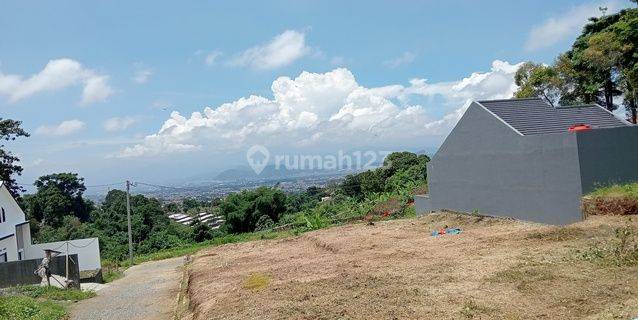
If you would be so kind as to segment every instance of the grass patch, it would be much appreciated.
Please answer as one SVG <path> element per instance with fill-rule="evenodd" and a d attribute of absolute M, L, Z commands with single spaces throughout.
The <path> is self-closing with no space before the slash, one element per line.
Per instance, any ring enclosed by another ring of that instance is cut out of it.
<path fill-rule="evenodd" d="M 133 266 L 144 262 L 161 260 L 189 255 L 191 255 L 202 249 L 226 244 L 259 240 L 270 239 L 278 239 L 294 235 L 293 231 L 288 230 L 284 231 L 266 231 L 227 235 L 195 244 L 189 245 L 163 250 L 148 254 L 139 255 L 134 257 Z M 130 260 L 126 260 L 122 261 L 103 261 L 102 265 L 108 265 L 115 269 L 122 270 L 131 266 Z"/>
<path fill-rule="evenodd" d="M 102 278 L 105 283 L 109 283 L 119 279 L 123 277 L 124 273 L 122 269 L 118 267 L 114 267 L 116 268 L 109 268 L 104 270 L 103 273 Z"/>
<path fill-rule="evenodd" d="M 267 275 L 262 273 L 253 273 L 244 281 L 243 288 L 255 291 L 261 290 L 267 287 L 271 280 L 270 276 Z"/>
<path fill-rule="evenodd" d="M 581 251 L 576 251 L 577 257 L 583 260 L 595 263 L 604 266 L 633 266 L 638 265 L 638 233 L 635 229 L 628 227 L 622 227 L 614 230 L 614 236 L 610 239 L 604 242 L 597 243 L 586 249 Z"/>
<path fill-rule="evenodd" d="M 528 265 L 522 264 L 524 265 L 517 265 L 496 273 L 487 279 L 488 282 L 495 283 L 512 283 L 519 292 L 530 292 L 541 283 L 554 280 L 557 278 L 549 266 L 534 264 Z"/>
<path fill-rule="evenodd" d="M 12 287 L 6 290 L 6 293 L 13 296 L 24 296 L 32 298 L 62 301 L 78 301 L 94 297 L 96 294 L 92 291 L 85 291 L 70 289 L 65 289 L 49 286 L 21 285 L 21 286 Z"/>
<path fill-rule="evenodd" d="M 41 301 L 31 297 L 23 296 L 0 296 L 0 319 L 5 320 L 50 320 L 67 319 L 67 312 L 63 306 L 52 301 Z"/>
<path fill-rule="evenodd" d="M 529 240 L 554 241 L 556 242 L 561 241 L 573 240 L 577 239 L 582 238 L 585 234 L 584 230 L 580 228 L 570 227 L 559 227 L 544 231 L 539 231 L 531 232 L 524 237 Z"/>
<path fill-rule="evenodd" d="M 485 306 L 477 304 L 474 300 L 468 300 L 463 303 L 459 312 L 462 318 L 469 319 L 480 317 L 481 315 L 485 315 L 493 313 L 495 309 Z"/>
<path fill-rule="evenodd" d="M 603 187 L 596 190 L 588 195 L 592 197 L 630 197 L 638 200 L 638 183 L 630 183 L 632 184 L 616 185 L 612 185 L 607 187 Z"/>
<path fill-rule="evenodd" d="M 598 189 L 583 198 L 583 212 L 588 215 L 627 215 L 638 214 L 638 183 L 632 183 L 634 184 L 614 185 Z"/>

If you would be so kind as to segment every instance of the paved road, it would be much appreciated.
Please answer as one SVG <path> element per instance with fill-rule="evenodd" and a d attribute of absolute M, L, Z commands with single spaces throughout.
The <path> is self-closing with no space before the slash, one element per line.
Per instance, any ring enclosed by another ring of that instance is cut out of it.
<path fill-rule="evenodd" d="M 94 320 L 147 319 L 155 320 L 171 318 L 174 310 L 181 276 L 179 266 L 183 265 L 184 257 L 145 263 L 129 268 L 122 279 L 116 280 L 107 287 L 99 291 L 96 297 L 75 304 L 71 313 L 71 320 Z"/>

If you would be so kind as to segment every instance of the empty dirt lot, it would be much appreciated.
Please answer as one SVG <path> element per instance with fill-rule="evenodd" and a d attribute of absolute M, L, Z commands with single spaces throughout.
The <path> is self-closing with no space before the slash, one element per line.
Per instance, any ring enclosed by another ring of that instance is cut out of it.
<path fill-rule="evenodd" d="M 372 226 L 361 223 L 321 230 L 282 240 L 268 240 L 222 246 L 200 252 L 189 267 L 190 318 L 202 319 L 435 319 L 631 319 L 638 316 L 638 266 L 607 265 L 607 259 L 589 260 L 582 258 L 596 256 L 594 248 L 616 248 L 619 240 L 614 230 L 619 227 L 628 227 L 631 232 L 638 230 L 638 217 L 593 217 L 584 222 L 561 228 L 517 221 L 444 213 L 440 213 L 421 218 L 379 222 Z M 462 234 L 431 237 L 430 231 L 445 226 L 464 228 Z"/>

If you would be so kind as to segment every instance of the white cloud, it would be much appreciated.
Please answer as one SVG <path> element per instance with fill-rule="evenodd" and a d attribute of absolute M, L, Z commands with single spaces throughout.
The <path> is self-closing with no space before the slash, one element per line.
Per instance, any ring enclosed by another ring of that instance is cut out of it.
<path fill-rule="evenodd" d="M 541 24 L 535 27 L 531 30 L 524 48 L 528 51 L 538 50 L 550 47 L 559 42 L 575 36 L 580 32 L 590 17 L 597 17 L 601 15 L 600 7 L 607 7 L 607 15 L 616 12 L 620 7 L 616 0 L 609 2 L 600 2 L 587 4 L 574 7 L 561 15 L 552 17 L 546 20 Z"/>
<path fill-rule="evenodd" d="M 295 147 L 329 145 L 335 147 L 353 147 L 395 142 L 416 141 L 429 137 L 439 137 L 449 132 L 466 108 L 470 99 L 494 99 L 511 97 L 516 87 L 512 78 L 518 65 L 496 60 L 489 71 L 473 73 L 459 81 L 430 83 L 424 79 L 413 79 L 408 86 L 395 84 L 381 87 L 369 88 L 360 85 L 349 70 L 341 68 L 325 73 L 302 72 L 297 78 L 280 77 L 271 84 L 273 99 L 253 95 L 212 108 L 208 107 L 201 112 L 194 112 L 188 118 L 174 111 L 157 133 L 145 137 L 142 143 L 121 150 L 117 156 L 122 157 L 151 156 L 176 152 L 186 152 L 204 150 L 212 152 L 222 152 L 256 144 L 275 146 Z"/>
<path fill-rule="evenodd" d="M 85 105 L 106 100 L 110 96 L 115 92 L 108 84 L 108 76 L 98 76 L 87 79 L 86 83 L 83 89 L 81 103 Z"/>
<path fill-rule="evenodd" d="M 336 56 L 330 59 L 330 63 L 332 66 L 339 67 L 344 66 L 346 63 L 345 58 L 341 56 Z"/>
<path fill-rule="evenodd" d="M 140 63 L 136 63 L 134 66 L 135 72 L 134 70 L 134 74 L 132 78 L 133 81 L 139 84 L 143 84 L 147 82 L 154 73 L 154 71 Z"/>
<path fill-rule="evenodd" d="M 111 132 L 121 131 L 128 128 L 137 122 L 137 120 L 135 117 L 128 116 L 124 117 L 116 117 L 110 118 L 103 122 L 103 126 L 104 130 Z"/>
<path fill-rule="evenodd" d="M 215 64 L 220 56 L 222 55 L 222 52 L 215 50 L 215 51 L 208 53 L 205 58 L 204 61 L 206 65 L 211 66 Z"/>
<path fill-rule="evenodd" d="M 49 126 L 41 126 L 36 129 L 36 134 L 43 135 L 64 136 L 79 132 L 85 128 L 85 123 L 76 119 L 68 120 L 64 121 L 57 125 Z"/>
<path fill-rule="evenodd" d="M 254 69 L 273 69 L 289 65 L 298 59 L 310 53 L 311 49 L 305 44 L 305 34 L 301 32 L 293 30 L 287 30 L 276 36 L 269 42 L 265 44 L 253 47 L 237 55 L 229 61 L 230 65 L 250 67 Z"/>
<path fill-rule="evenodd" d="M 99 74 L 92 70 L 85 68 L 78 62 L 74 60 L 65 58 L 63 59 L 51 60 L 47 64 L 41 71 L 25 79 L 22 75 L 11 75 L 3 74 L 0 70 L 0 94 L 8 96 L 9 102 L 15 102 L 42 92 L 50 92 L 59 90 L 76 85 L 83 85 L 83 90 L 81 103 L 84 104 L 103 101 L 115 92 L 108 83 L 108 76 Z"/>
<path fill-rule="evenodd" d="M 399 66 L 412 63 L 415 59 L 417 55 L 416 54 L 412 52 L 406 51 L 400 56 L 390 60 L 385 61 L 384 63 L 387 67 L 394 68 L 399 67 Z"/>

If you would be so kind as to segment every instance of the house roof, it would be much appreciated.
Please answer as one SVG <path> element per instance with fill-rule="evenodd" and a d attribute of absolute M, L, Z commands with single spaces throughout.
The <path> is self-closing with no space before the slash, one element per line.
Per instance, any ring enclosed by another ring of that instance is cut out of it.
<path fill-rule="evenodd" d="M 529 135 L 563 133 L 568 132 L 569 127 L 579 124 L 588 124 L 594 129 L 620 127 L 630 125 L 598 105 L 585 105 L 565 107 L 553 107 L 542 99 L 534 98 L 527 98 L 524 99 L 490 100 L 482 101 L 478 101 L 479 104 L 523 135 Z"/>

